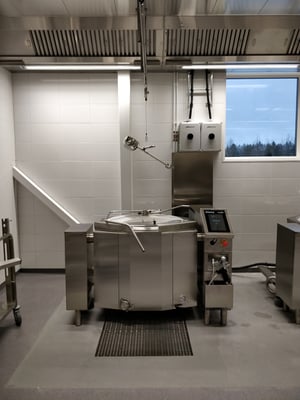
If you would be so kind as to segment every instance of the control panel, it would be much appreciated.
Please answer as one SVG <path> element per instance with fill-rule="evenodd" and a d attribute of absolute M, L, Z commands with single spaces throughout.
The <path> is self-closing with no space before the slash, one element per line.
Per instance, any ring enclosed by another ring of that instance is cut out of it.
<path fill-rule="evenodd" d="M 220 252 L 225 252 L 232 251 L 232 242 L 231 237 L 224 236 L 226 237 L 211 238 L 207 238 L 209 239 L 205 241 L 205 246 L 204 250 L 207 251 L 219 253 Z"/>
<path fill-rule="evenodd" d="M 209 208 L 207 209 L 200 209 L 200 225 L 204 233 L 210 236 L 219 236 L 217 237 L 223 236 L 227 233 L 232 235 L 232 230 L 228 218 L 227 213 L 225 209 L 219 209 Z"/>
<path fill-rule="evenodd" d="M 220 309 L 221 324 L 225 326 L 227 319 L 227 310 L 231 309 L 233 305 L 233 288 L 231 276 L 232 274 L 232 243 L 233 235 L 229 220 L 225 209 L 220 209 L 208 208 L 206 209 L 200 209 L 199 213 L 195 213 L 195 217 L 199 225 L 200 232 L 197 235 L 199 243 L 199 254 L 201 253 L 199 260 L 199 282 L 203 293 L 204 315 L 204 324 L 210 324 L 210 313 L 212 309 Z"/>
<path fill-rule="evenodd" d="M 203 248 L 204 252 L 203 266 L 204 280 L 209 282 L 214 274 L 214 281 L 220 281 L 224 280 L 225 272 L 229 275 L 231 274 L 232 252 L 232 240 L 233 236 L 227 213 L 225 209 L 218 209 L 210 208 L 208 209 L 200 209 L 200 225 L 204 234 L 203 236 L 204 240 Z M 215 273 L 220 270 L 220 273 Z"/>

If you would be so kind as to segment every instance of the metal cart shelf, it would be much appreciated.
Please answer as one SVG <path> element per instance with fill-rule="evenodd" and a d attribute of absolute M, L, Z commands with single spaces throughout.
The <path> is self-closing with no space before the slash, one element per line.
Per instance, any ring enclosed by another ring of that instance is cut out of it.
<path fill-rule="evenodd" d="M 19 326 L 22 324 L 22 318 L 20 312 L 20 307 L 17 301 L 16 278 L 16 273 L 15 266 L 21 264 L 21 258 L 14 258 L 14 249 L 13 238 L 9 228 L 9 219 L 1 219 L 2 223 L 2 237 L 0 237 L 0 241 L 3 241 L 3 245 L 4 261 L 0 263 L 0 270 L 4 270 L 5 276 L 6 299 L 6 303 L 0 304 L 0 320 L 4 319 L 12 310 L 16 325 Z"/>

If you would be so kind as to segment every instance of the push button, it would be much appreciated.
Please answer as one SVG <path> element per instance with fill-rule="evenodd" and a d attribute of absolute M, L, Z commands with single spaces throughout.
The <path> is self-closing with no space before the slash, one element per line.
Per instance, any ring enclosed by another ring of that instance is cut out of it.
<path fill-rule="evenodd" d="M 221 246 L 224 248 L 229 246 L 229 241 L 226 239 L 221 239 L 220 242 Z"/>

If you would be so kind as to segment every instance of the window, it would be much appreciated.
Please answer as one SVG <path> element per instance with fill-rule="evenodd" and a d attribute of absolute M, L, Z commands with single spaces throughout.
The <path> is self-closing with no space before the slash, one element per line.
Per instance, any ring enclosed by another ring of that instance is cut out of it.
<path fill-rule="evenodd" d="M 297 109 L 297 101 L 298 79 L 293 77 L 291 78 L 228 78 L 226 82 L 226 142 L 225 157 L 277 157 L 296 156 Z"/>

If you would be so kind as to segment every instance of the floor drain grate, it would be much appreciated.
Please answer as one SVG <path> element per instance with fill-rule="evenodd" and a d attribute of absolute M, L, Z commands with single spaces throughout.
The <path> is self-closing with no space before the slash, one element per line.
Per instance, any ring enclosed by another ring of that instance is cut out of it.
<path fill-rule="evenodd" d="M 193 355 L 186 322 L 182 317 L 159 314 L 159 316 L 151 314 L 151 316 L 140 318 L 134 313 L 120 314 L 116 313 L 106 318 L 104 324 L 97 348 L 95 356 L 104 357 L 124 357 L 147 356 L 191 356 Z"/>

